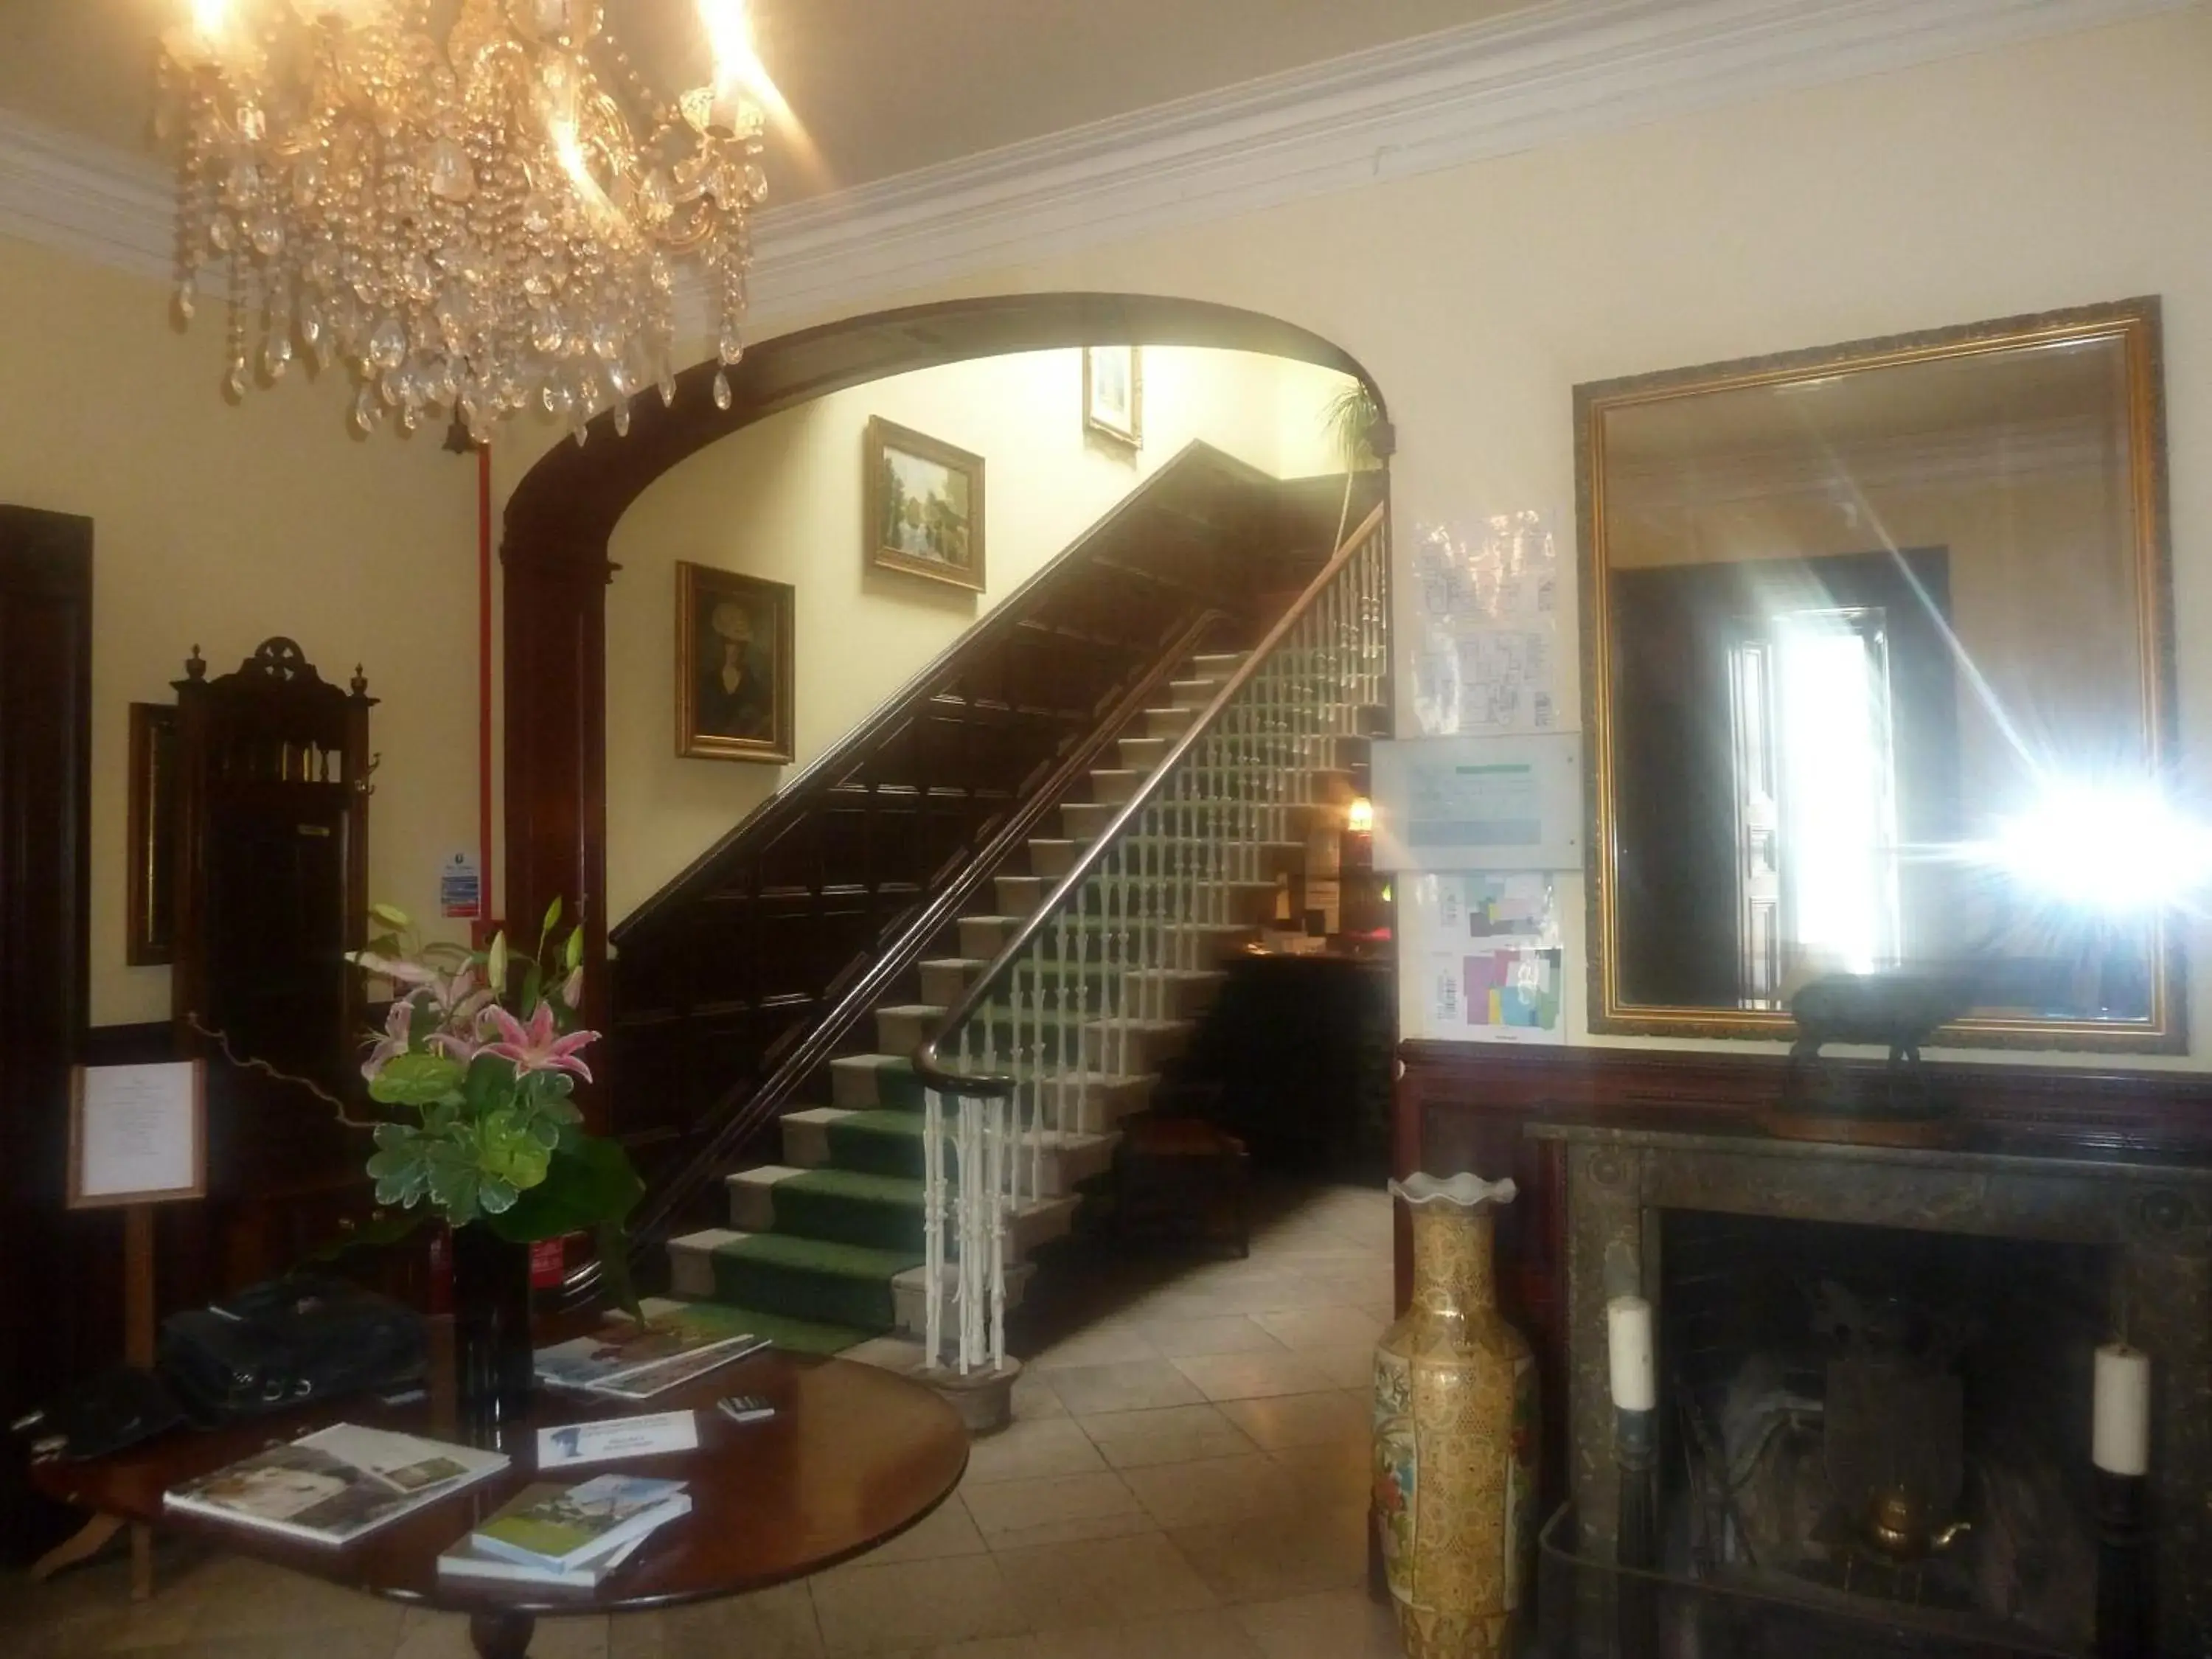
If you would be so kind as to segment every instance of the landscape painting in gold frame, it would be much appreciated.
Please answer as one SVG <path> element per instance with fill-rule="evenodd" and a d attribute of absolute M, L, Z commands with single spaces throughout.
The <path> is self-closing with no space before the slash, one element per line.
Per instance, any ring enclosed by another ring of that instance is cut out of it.
<path fill-rule="evenodd" d="M 865 439 L 865 515 L 866 556 L 870 564 L 981 592 L 986 586 L 984 458 L 878 416 L 869 421 Z"/>

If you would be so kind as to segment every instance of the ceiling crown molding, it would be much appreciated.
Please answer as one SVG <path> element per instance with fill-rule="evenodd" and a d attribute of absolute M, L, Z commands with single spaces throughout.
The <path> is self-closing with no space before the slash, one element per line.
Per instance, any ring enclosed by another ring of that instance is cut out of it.
<path fill-rule="evenodd" d="M 1557 0 L 1534 9 L 1361 52 L 763 213 L 757 221 L 751 311 L 761 327 L 857 309 L 963 274 L 1535 148 L 1553 142 L 2016 43 L 2184 9 L 2194 0 Z M 173 270 L 173 199 L 167 173 L 155 161 L 75 140 L 0 110 L 0 230 L 158 279 Z"/>

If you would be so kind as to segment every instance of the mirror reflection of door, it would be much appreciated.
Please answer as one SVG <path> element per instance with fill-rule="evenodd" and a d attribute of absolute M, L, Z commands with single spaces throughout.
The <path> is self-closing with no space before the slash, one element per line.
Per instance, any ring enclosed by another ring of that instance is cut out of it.
<path fill-rule="evenodd" d="M 1675 772 L 1679 786 L 1623 790 L 1621 841 L 1644 849 L 1646 873 L 1637 911 L 1647 939 L 1679 937 L 1683 948 L 1639 952 L 1633 988 L 1653 994 L 1694 994 L 1741 1010 L 1779 1010 L 1802 985 L 1829 971 L 1872 972 L 1958 949 L 1940 894 L 1938 867 L 1918 855 L 1960 836 L 1956 693 L 1948 619 L 1948 559 L 1941 549 L 1788 561 L 1756 560 L 1621 573 L 1615 583 L 1641 623 L 1617 685 L 1621 729 Z"/>

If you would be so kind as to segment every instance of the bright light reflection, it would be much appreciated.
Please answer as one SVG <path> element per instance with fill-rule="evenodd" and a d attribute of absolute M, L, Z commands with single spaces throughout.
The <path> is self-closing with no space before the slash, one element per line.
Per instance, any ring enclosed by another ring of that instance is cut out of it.
<path fill-rule="evenodd" d="M 1790 889 L 1793 935 L 1797 946 L 1831 968 L 1866 974 L 1895 952 L 1894 834 L 1892 822 L 1889 730 L 1880 663 L 1865 638 L 1842 617 L 1813 612 L 1777 618 L 1776 656 L 1784 732 L 1783 870 Z"/>
<path fill-rule="evenodd" d="M 211 42 L 220 39 L 228 21 L 229 0 L 191 0 L 191 27 L 202 40 Z"/>
<path fill-rule="evenodd" d="M 2141 912 L 2191 898 L 2212 881 L 2212 829 L 2175 809 L 2154 784 L 2137 781 L 2060 781 L 2049 784 L 2033 808 L 2002 820 L 1984 856 L 2020 885 L 2033 888 L 2048 902 L 2110 914 Z"/>

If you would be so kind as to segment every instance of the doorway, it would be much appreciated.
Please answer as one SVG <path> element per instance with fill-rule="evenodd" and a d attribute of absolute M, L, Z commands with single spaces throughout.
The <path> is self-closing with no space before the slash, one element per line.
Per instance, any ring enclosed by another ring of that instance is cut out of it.
<path fill-rule="evenodd" d="M 0 1407 L 9 1422 L 106 1361 L 119 1329 L 119 1298 L 112 1280 L 112 1245 L 96 1217 L 64 1212 L 68 1075 L 87 1025 L 92 531 L 88 519 L 0 506 Z M 0 1559 L 18 1560 L 50 1540 L 66 1517 L 30 1494 L 20 1443 L 11 1439 L 0 1456 Z M 104 1325 L 86 1310 L 112 1310 Z"/>

